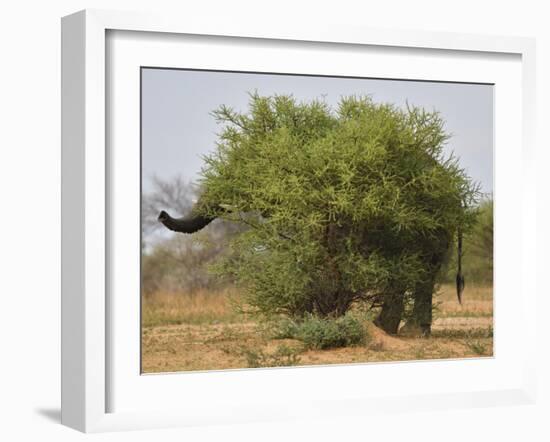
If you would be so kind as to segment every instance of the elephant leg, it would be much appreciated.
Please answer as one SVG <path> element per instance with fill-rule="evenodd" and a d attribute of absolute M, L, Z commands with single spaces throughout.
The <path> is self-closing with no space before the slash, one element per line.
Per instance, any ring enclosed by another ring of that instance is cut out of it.
<path fill-rule="evenodd" d="M 411 320 L 410 318 L 412 327 L 408 324 L 408 327 L 412 328 L 419 327 L 421 335 L 426 337 L 431 334 L 433 303 L 433 294 L 435 286 L 435 278 L 432 277 L 417 285 L 414 294 L 414 301 Z"/>
<path fill-rule="evenodd" d="M 426 267 L 427 273 L 423 279 L 417 283 L 413 293 L 413 298 L 414 302 L 411 317 L 407 322 L 407 330 L 417 332 L 419 331 L 422 336 L 426 337 L 430 336 L 432 323 L 433 309 L 433 297 L 435 289 L 437 277 L 448 249 L 450 243 L 450 239 L 448 235 L 442 233 L 439 243 L 435 245 L 435 252 L 426 256 Z"/>
<path fill-rule="evenodd" d="M 397 292 L 395 293 L 386 295 L 380 312 L 377 318 L 375 319 L 374 324 L 389 334 L 397 334 L 404 311 L 404 292 Z"/>
<path fill-rule="evenodd" d="M 432 256 L 429 266 L 429 271 L 425 278 L 416 285 L 413 295 L 414 303 L 411 318 L 407 328 L 414 329 L 420 329 L 421 336 L 428 337 L 431 333 L 432 320 L 433 312 L 433 297 L 435 290 L 437 276 L 441 266 L 443 255 L 437 254 Z"/>

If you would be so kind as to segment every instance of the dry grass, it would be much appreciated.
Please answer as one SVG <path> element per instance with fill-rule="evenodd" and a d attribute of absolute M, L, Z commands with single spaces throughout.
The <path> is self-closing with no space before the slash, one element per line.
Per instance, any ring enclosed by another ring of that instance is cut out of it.
<path fill-rule="evenodd" d="M 150 296 L 144 297 L 142 301 L 142 326 L 146 328 L 155 326 L 185 324 L 202 324 L 237 321 L 240 319 L 233 306 L 238 296 L 235 290 L 227 289 L 218 291 L 195 291 L 191 293 L 172 293 L 158 292 Z"/>
<path fill-rule="evenodd" d="M 466 286 L 463 295 L 463 300 L 462 304 L 457 303 L 456 291 L 455 287 L 451 285 L 443 285 L 440 289 L 435 299 L 437 308 L 435 314 L 435 318 L 463 317 L 481 317 L 492 318 L 493 314 L 493 290 L 492 286 Z"/>
<path fill-rule="evenodd" d="M 147 373 L 174 371 L 207 370 L 286 365 L 315 365 L 322 364 L 460 358 L 491 356 L 493 347 L 492 326 L 493 301 L 491 287 L 466 287 L 462 307 L 455 299 L 456 295 L 452 286 L 443 286 L 437 299 L 440 304 L 435 316 L 432 335 L 429 339 L 411 336 L 389 336 L 371 324 L 366 324 L 371 338 L 367 344 L 362 346 L 325 350 L 305 350 L 301 342 L 290 339 L 273 339 L 260 324 L 245 320 L 233 309 L 232 302 L 239 296 L 235 291 L 199 292 L 192 294 L 156 294 L 142 302 L 142 339 L 143 371 Z"/>

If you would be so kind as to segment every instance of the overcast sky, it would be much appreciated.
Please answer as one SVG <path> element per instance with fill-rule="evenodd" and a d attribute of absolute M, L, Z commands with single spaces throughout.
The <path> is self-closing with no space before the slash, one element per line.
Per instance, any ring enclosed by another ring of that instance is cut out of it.
<path fill-rule="evenodd" d="M 248 92 L 257 90 L 260 95 L 291 94 L 300 101 L 323 97 L 328 104 L 335 107 L 341 96 L 354 95 L 371 95 L 374 101 L 392 103 L 403 107 L 405 103 L 439 111 L 446 124 L 446 131 L 453 135 L 446 148 L 449 153 L 453 150 L 471 178 L 480 183 L 483 192 L 493 192 L 493 87 L 488 85 L 422 82 L 414 81 L 359 79 L 282 75 L 215 72 L 157 69 L 142 69 L 142 178 L 144 191 L 150 190 L 151 176 L 167 179 L 179 175 L 189 180 L 196 180 L 203 165 L 201 156 L 215 149 L 216 133 L 220 130 L 210 113 L 222 104 L 228 105 L 239 111 L 247 111 Z"/>

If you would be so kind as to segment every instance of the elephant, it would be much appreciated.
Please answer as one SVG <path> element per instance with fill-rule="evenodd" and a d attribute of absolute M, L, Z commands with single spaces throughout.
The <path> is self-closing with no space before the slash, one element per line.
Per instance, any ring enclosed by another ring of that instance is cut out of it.
<path fill-rule="evenodd" d="M 426 269 L 426 275 L 415 287 L 412 294 L 413 306 L 411 317 L 405 326 L 409 329 L 414 328 L 418 329 L 422 336 L 429 336 L 431 332 L 432 319 L 433 297 L 437 276 L 452 244 L 452 232 L 441 231 L 430 241 L 425 241 L 422 245 L 420 252 Z M 405 289 L 398 286 L 398 281 L 394 293 L 385 294 L 381 303 L 380 313 L 373 323 L 390 334 L 397 334 L 404 313 L 405 297 Z M 217 216 L 201 214 L 199 202 L 189 215 L 179 218 L 172 217 L 163 209 L 158 216 L 158 221 L 171 231 L 187 234 L 192 234 L 201 230 L 215 220 Z M 462 303 L 462 295 L 465 285 L 465 280 L 462 271 L 462 233 L 460 228 L 457 233 L 458 266 L 456 278 L 456 287 L 458 302 Z M 217 207 L 220 216 L 226 211 L 223 207 Z"/>
<path fill-rule="evenodd" d="M 411 107 L 403 110 L 391 105 L 374 103 L 370 97 L 354 97 L 342 98 L 335 113 L 324 102 L 299 103 L 291 96 L 260 97 L 257 93 L 251 95 L 250 112 L 244 115 L 224 106 L 213 113 L 217 120 L 226 125 L 220 136 L 217 151 L 205 158 L 207 163 L 202 173 L 203 193 L 188 216 L 176 219 L 163 210 L 157 218 L 167 228 L 176 232 L 191 234 L 199 231 L 219 217 L 229 214 L 257 213 L 264 219 L 296 221 L 315 229 L 316 239 L 327 253 L 316 277 L 327 278 L 327 285 L 342 276 L 337 263 L 330 258 L 348 253 L 345 242 L 353 235 L 354 241 L 352 251 L 364 265 L 363 272 L 381 268 L 363 263 L 373 256 L 388 264 L 383 270 L 383 281 L 369 286 L 368 301 L 381 308 L 376 323 L 388 333 L 397 334 L 407 299 L 414 300 L 411 323 L 415 323 L 426 336 L 430 333 L 432 320 L 432 297 L 437 275 L 456 235 L 459 239 L 459 261 L 456 282 L 459 302 L 464 288 L 461 261 L 461 234 L 458 229 L 464 227 L 466 207 L 475 196 L 476 190 L 454 157 L 444 158 L 443 146 L 449 137 L 443 130 L 444 123 L 437 113 Z M 368 277 L 350 285 L 345 293 L 331 287 L 328 299 L 323 292 L 309 306 L 309 299 L 300 309 L 325 316 L 343 314 L 358 295 L 363 299 L 362 287 L 368 284 Z M 415 260 L 413 270 L 400 262 L 403 256 Z M 279 229 L 276 234 L 286 239 L 287 230 Z M 373 236 L 368 229 L 379 231 Z"/>
<path fill-rule="evenodd" d="M 425 277 L 415 285 L 411 295 L 413 306 L 411 314 L 403 328 L 403 331 L 417 333 L 423 336 L 429 336 L 431 332 L 433 301 L 433 296 L 438 275 L 451 246 L 452 235 L 447 232 L 442 231 L 431 241 L 423 246 L 421 251 L 423 264 L 426 271 Z M 380 312 L 373 323 L 391 334 L 397 334 L 405 308 L 405 292 L 401 290 L 384 298 Z M 457 297 L 460 304 L 464 287 L 464 278 L 461 268 L 461 257 L 459 253 L 457 279 L 463 283 L 459 286 L 457 283 Z M 462 240 L 462 233 L 458 232 L 459 244 Z"/>

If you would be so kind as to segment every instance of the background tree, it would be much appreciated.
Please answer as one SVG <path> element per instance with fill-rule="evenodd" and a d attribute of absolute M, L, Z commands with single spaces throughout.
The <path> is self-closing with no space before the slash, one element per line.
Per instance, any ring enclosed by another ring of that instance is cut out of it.
<path fill-rule="evenodd" d="M 222 220 L 217 220 L 197 235 L 191 236 L 175 235 L 163 229 L 159 230 L 160 225 L 157 219 L 160 208 L 165 208 L 177 214 L 185 215 L 191 210 L 200 193 L 200 187 L 178 176 L 170 179 L 152 178 L 152 189 L 142 195 L 142 286 L 144 295 L 149 295 L 155 292 L 190 293 L 202 289 L 209 290 L 219 288 L 230 283 L 229 279 L 213 275 L 208 267 L 229 250 L 226 246 L 230 238 L 246 227 Z"/>
<path fill-rule="evenodd" d="M 480 285 L 493 283 L 493 201 L 492 196 L 489 195 L 474 208 L 476 215 L 476 221 L 468 232 L 464 235 L 463 248 L 463 272 L 466 279 L 471 284 L 476 284 Z M 454 282 L 454 273 L 453 271 L 456 267 L 456 245 L 453 244 L 453 248 L 449 254 L 449 258 L 446 262 L 440 279 L 444 282 Z"/>
<path fill-rule="evenodd" d="M 142 220 L 142 243 L 145 248 L 163 239 L 170 237 L 164 229 L 161 230 L 157 219 L 160 208 L 164 208 L 174 213 L 182 215 L 188 213 L 196 202 L 198 195 L 198 187 L 191 182 L 186 180 L 181 176 L 177 176 L 170 179 L 162 179 L 156 176 L 150 178 L 151 189 L 143 193 L 142 198 L 141 212 Z"/>

